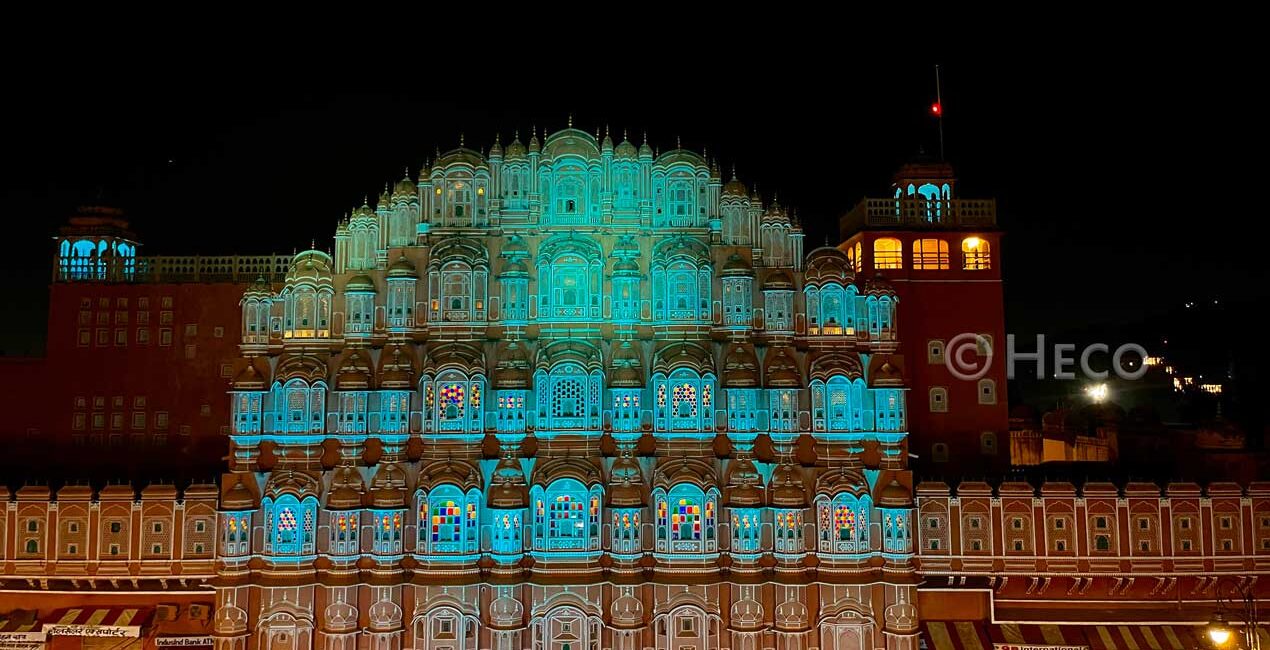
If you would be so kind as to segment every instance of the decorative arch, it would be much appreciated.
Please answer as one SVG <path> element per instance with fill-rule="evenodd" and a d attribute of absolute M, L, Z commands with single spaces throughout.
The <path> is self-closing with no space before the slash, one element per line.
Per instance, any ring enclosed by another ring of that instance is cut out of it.
<path fill-rule="evenodd" d="M 428 270 L 429 296 L 429 320 L 434 323 L 484 321 L 486 317 L 489 268 L 488 253 L 480 242 L 467 238 L 449 238 L 441 241 L 432 248 Z"/>
<path fill-rule="evenodd" d="M 842 489 L 835 493 L 820 492 L 817 496 L 815 502 L 818 526 L 818 548 L 820 552 L 831 554 L 855 554 L 867 552 L 870 547 L 870 526 L 872 507 L 872 498 L 865 489 L 862 494 L 850 489 Z"/>
<path fill-rule="evenodd" d="M 603 498 L 603 488 L 598 482 L 588 485 L 577 478 L 562 476 L 544 485 L 536 480 L 530 491 L 533 514 L 534 536 L 533 547 L 535 551 L 578 553 L 598 552 L 600 548 L 601 505 Z"/>
<path fill-rule="evenodd" d="M 412 621 L 411 626 L 418 648 L 446 647 L 452 650 L 478 650 L 478 644 L 480 620 L 478 616 L 465 612 L 456 604 L 446 604 L 433 606 L 424 613 L 417 614 Z"/>
<path fill-rule="evenodd" d="M 265 553 L 272 556 L 309 556 L 315 552 L 314 540 L 317 523 L 317 499 L 313 496 L 297 497 L 294 493 L 286 492 L 277 497 L 267 496 L 261 501 L 264 511 L 266 531 Z"/>
<path fill-rule="evenodd" d="M 275 433 L 321 433 L 325 431 L 326 407 L 325 403 L 327 388 L 325 381 L 318 380 L 312 382 L 297 377 L 284 381 L 275 381 L 270 393 L 270 413 L 272 422 L 267 423 L 266 430 Z"/>
<path fill-rule="evenodd" d="M 651 269 L 653 288 L 653 316 L 657 322 L 708 321 L 711 317 L 711 296 L 713 275 L 708 248 L 697 239 L 681 236 L 668 239 L 654 248 Z"/>
<path fill-rule="evenodd" d="M 571 321 L 584 320 L 598 320 L 601 316 L 602 294 L 603 252 L 599 244 L 589 238 L 570 233 L 547 240 L 540 248 L 538 258 L 538 316 L 545 319 Z"/>

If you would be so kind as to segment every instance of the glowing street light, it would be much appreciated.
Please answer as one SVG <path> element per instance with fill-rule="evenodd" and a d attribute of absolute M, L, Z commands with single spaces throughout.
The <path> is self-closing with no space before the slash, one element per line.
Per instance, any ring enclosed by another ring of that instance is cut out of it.
<path fill-rule="evenodd" d="M 1100 403 L 1106 400 L 1109 394 L 1109 390 L 1106 384 L 1095 384 L 1086 387 L 1085 390 L 1086 395 L 1095 403 Z"/>
<path fill-rule="evenodd" d="M 1213 620 L 1208 625 L 1206 629 L 1207 634 L 1210 640 L 1218 648 L 1224 648 L 1231 640 L 1233 636 L 1233 632 L 1225 620 L 1223 613 L 1219 611 L 1214 614 Z"/>
<path fill-rule="evenodd" d="M 1244 650 L 1262 650 L 1261 633 L 1257 598 L 1252 588 L 1244 583 L 1244 578 L 1237 579 L 1230 576 L 1223 576 L 1218 582 L 1216 589 L 1217 610 L 1205 630 L 1206 635 L 1216 650 L 1233 650 L 1239 646 Z M 1228 613 L 1243 625 L 1238 632 L 1226 621 Z"/>

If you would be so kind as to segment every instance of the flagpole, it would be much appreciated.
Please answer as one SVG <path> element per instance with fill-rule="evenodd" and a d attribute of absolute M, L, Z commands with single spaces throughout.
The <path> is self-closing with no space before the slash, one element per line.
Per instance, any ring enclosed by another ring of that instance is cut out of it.
<path fill-rule="evenodd" d="M 943 115 L 940 78 L 940 66 L 936 63 L 935 68 L 936 92 L 936 103 L 939 108 L 938 115 L 939 149 L 940 161 L 944 162 L 944 150 Z"/>

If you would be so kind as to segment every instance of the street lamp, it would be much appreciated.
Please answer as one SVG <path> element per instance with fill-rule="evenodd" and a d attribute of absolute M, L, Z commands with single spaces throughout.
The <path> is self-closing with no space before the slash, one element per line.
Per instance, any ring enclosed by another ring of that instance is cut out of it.
<path fill-rule="evenodd" d="M 1258 614 L 1257 602 L 1250 583 L 1246 587 L 1243 580 L 1237 580 L 1229 576 L 1224 576 L 1217 582 L 1216 599 L 1218 608 L 1211 621 L 1206 627 L 1206 634 L 1216 649 L 1222 650 L 1231 645 L 1236 639 L 1235 631 L 1227 621 L 1227 612 L 1244 624 L 1241 631 L 1244 650 L 1261 650 L 1260 625 Z M 1223 584 L 1226 588 L 1223 593 Z"/>

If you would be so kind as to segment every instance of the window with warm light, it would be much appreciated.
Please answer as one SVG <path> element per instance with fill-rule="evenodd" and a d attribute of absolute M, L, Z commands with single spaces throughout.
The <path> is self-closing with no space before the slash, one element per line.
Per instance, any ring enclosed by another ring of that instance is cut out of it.
<path fill-rule="evenodd" d="M 989 270 L 991 266 L 990 243 L 982 238 L 972 236 L 966 238 L 962 241 L 963 265 L 963 270 Z"/>
<path fill-rule="evenodd" d="M 949 270 L 949 256 L 948 243 L 940 239 L 929 238 L 916 240 L 913 245 L 913 270 Z"/>
<path fill-rule="evenodd" d="M 903 245 L 899 239 L 891 238 L 881 238 L 874 241 L 873 248 L 874 268 L 878 270 L 887 269 L 903 269 Z"/>

